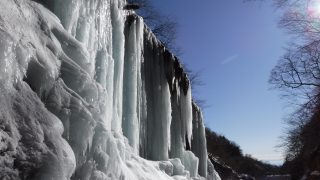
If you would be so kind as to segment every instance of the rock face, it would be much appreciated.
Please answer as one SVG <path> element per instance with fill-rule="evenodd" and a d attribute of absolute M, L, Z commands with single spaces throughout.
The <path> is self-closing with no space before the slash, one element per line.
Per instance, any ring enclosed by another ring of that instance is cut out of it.
<path fill-rule="evenodd" d="M 53 179 L 57 180 L 78 179 L 98 180 L 121 179 L 139 180 L 148 179 L 220 179 L 213 167 L 207 160 L 205 133 L 201 111 L 192 101 L 190 84 L 187 76 L 178 60 L 163 46 L 143 23 L 143 19 L 124 7 L 125 2 L 121 0 L 1 0 L 0 5 L 0 164 L 0 179 Z"/>
<path fill-rule="evenodd" d="M 239 174 L 236 172 L 230 167 L 218 161 L 216 158 L 212 157 L 211 158 L 211 162 L 212 162 L 214 166 L 216 171 L 218 172 L 220 177 L 222 178 L 220 179 L 237 180 L 246 180 L 248 179 L 242 178 L 241 178 Z"/>

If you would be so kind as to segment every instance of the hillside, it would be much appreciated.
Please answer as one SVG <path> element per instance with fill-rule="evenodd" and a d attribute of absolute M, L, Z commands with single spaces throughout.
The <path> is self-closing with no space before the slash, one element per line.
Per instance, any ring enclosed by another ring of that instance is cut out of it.
<path fill-rule="evenodd" d="M 222 135 L 216 133 L 208 128 L 206 128 L 206 132 L 207 146 L 209 156 L 217 171 L 222 179 L 250 179 L 254 177 L 258 179 L 264 177 L 268 175 L 276 175 L 280 174 L 280 167 L 263 162 L 260 161 L 254 158 L 249 155 L 244 155 L 240 147 L 236 143 L 231 141 Z"/>

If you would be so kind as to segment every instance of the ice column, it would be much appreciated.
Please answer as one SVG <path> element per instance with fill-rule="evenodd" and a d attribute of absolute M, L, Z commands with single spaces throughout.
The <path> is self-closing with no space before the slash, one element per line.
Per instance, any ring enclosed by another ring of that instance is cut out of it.
<path fill-rule="evenodd" d="M 124 49 L 125 43 L 124 45 L 125 40 L 124 33 L 123 34 L 125 21 L 123 12 L 118 10 L 123 6 L 121 2 L 121 1 L 120 1 L 115 0 L 111 1 L 111 9 L 112 33 L 112 56 L 114 60 L 114 81 L 113 85 L 114 89 L 113 94 L 113 107 L 112 130 L 120 133 L 121 129 L 122 118 L 122 114 L 123 88 L 123 77 L 124 55 Z"/>
<path fill-rule="evenodd" d="M 206 141 L 205 130 L 202 113 L 199 107 L 194 103 L 192 103 L 193 121 L 192 120 L 193 126 L 193 131 L 191 145 L 191 149 L 194 154 L 199 158 L 199 174 L 203 177 L 207 177 L 207 158 L 208 160 Z"/>
<path fill-rule="evenodd" d="M 192 134 L 192 122 L 192 114 L 191 99 L 191 95 L 190 88 L 185 88 L 180 84 L 176 90 L 173 94 L 172 101 L 173 111 L 172 115 L 171 136 L 171 143 L 170 158 L 180 158 L 182 163 L 185 167 L 190 173 L 191 177 L 195 177 L 198 173 L 198 159 L 190 150 L 191 142 L 190 138 Z M 180 80 L 189 82 L 185 77 Z"/>
<path fill-rule="evenodd" d="M 139 16 L 132 15 L 127 16 L 125 32 L 126 39 L 125 46 L 124 76 L 123 91 L 123 118 L 122 127 L 124 135 L 128 138 L 130 144 L 133 148 L 136 153 L 140 152 L 139 151 L 139 139 L 140 127 L 139 114 L 141 106 L 143 106 L 139 92 L 145 90 L 140 87 L 137 87 L 141 85 L 141 67 L 143 40 L 143 31 L 144 25 L 142 20 Z"/>
<path fill-rule="evenodd" d="M 171 113 L 171 106 L 170 97 L 171 97 L 168 83 L 166 78 L 164 62 L 163 56 L 164 48 L 157 40 L 152 33 L 145 29 L 144 36 L 144 71 L 145 83 L 147 102 L 147 111 L 146 134 L 146 144 L 142 147 L 146 148 L 144 157 L 153 160 L 168 160 L 168 151 L 170 147 L 170 135 Z"/>

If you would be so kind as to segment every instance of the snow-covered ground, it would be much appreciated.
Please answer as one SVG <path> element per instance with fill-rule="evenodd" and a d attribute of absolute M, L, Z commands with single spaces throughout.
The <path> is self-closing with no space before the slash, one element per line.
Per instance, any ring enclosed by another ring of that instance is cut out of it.
<path fill-rule="evenodd" d="M 176 179 L 220 179 L 207 157 L 205 134 L 201 111 L 192 101 L 190 83 L 179 62 L 154 36 L 143 23 L 143 19 L 122 8 L 125 2 L 121 0 L 39 0 L 40 3 L 29 0 L 0 0 L 0 162 L 0 179 L 89 179 L 96 180 L 115 179 L 145 180 Z"/>

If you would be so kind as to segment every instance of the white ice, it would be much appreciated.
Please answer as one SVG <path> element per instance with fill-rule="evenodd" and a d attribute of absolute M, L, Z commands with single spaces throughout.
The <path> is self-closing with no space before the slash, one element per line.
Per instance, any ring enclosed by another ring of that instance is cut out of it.
<path fill-rule="evenodd" d="M 0 179 L 50 179 L 65 180 L 69 179 L 112 180 L 124 179 L 135 180 L 188 179 L 220 179 L 207 157 L 205 134 L 201 111 L 192 101 L 190 83 L 179 62 L 156 38 L 144 24 L 143 19 L 130 10 L 122 10 L 126 2 L 122 0 L 41 0 L 37 1 L 23 0 L 0 0 L 0 153 Z"/>

